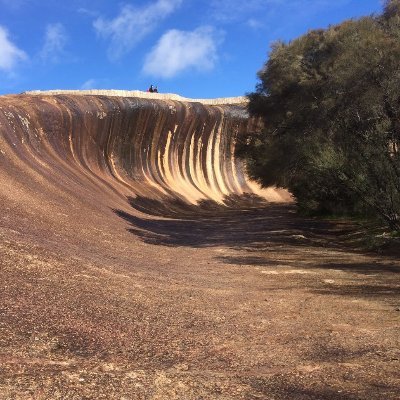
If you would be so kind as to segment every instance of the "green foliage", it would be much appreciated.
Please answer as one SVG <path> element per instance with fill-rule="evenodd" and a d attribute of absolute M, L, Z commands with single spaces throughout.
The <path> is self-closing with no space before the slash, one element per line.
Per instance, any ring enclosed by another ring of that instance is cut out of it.
<path fill-rule="evenodd" d="M 249 108 L 250 114 L 264 117 L 265 129 L 261 132 L 246 138 L 239 145 L 238 154 L 246 159 L 250 176 L 266 186 L 275 185 L 288 188 L 295 196 L 301 208 L 318 212 L 339 213 L 376 214 L 383 218 L 392 229 L 400 229 L 400 0 L 387 1 L 381 16 L 346 21 L 329 29 L 312 31 L 289 43 L 278 42 L 273 45 L 268 61 L 259 73 L 260 82 L 255 92 L 249 95 Z"/>
<path fill-rule="evenodd" d="M 386 0 L 385 2 L 383 15 L 383 19 L 387 21 L 391 19 L 399 19 L 400 13 L 400 0 Z"/>

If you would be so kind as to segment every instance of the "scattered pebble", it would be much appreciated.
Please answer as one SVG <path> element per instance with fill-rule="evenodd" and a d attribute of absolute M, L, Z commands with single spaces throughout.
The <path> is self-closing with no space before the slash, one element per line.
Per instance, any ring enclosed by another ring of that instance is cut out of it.
<path fill-rule="evenodd" d="M 292 235 L 291 237 L 295 239 L 297 239 L 301 240 L 308 239 L 303 235 Z"/>

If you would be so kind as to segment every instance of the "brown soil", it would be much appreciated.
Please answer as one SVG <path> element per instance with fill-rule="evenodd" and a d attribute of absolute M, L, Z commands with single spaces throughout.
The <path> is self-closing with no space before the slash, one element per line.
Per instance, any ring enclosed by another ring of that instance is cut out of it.
<path fill-rule="evenodd" d="M 0 216 L 0 399 L 144 399 L 220 400 L 291 399 L 400 399 L 400 264 L 399 259 L 363 253 L 346 247 L 340 238 L 355 227 L 343 222 L 333 224 L 298 217 L 290 205 L 267 205 L 237 209 L 220 208 L 210 203 L 198 208 L 160 202 L 137 198 L 121 209 L 109 209 L 84 200 L 64 212 L 56 207 L 47 215 L 10 204 Z"/>

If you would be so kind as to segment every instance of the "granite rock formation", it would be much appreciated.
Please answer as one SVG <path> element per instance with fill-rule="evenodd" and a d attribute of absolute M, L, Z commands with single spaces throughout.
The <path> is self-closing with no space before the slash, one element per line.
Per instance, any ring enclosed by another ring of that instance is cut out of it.
<path fill-rule="evenodd" d="M 247 117 L 242 99 L 196 102 L 161 94 L 101 93 L 76 94 L 59 92 L 0 96 L 0 400 L 74 400 L 78 399 L 137 400 L 363 399 L 374 400 L 399 400 L 399 258 L 359 253 L 336 239 L 341 232 L 348 234 L 353 229 L 348 221 L 330 223 L 297 216 L 293 204 L 269 204 L 253 194 L 258 193 L 270 200 L 283 201 L 288 195 L 273 188 L 263 192 L 245 178 L 242 165 L 234 156 L 235 138 L 258 123 Z"/>
<path fill-rule="evenodd" d="M 92 92 L 85 93 L 73 92 L 30 93 L 0 98 L 0 160 L 4 177 L 12 173 L 10 184 L 21 179 L 23 185 L 37 185 L 38 192 L 45 180 L 52 182 L 61 193 L 67 191 L 68 181 L 83 177 L 91 183 L 82 182 L 85 191 L 90 191 L 90 185 L 107 186 L 120 195 L 156 199 L 176 199 L 193 204 L 205 199 L 222 203 L 227 196 L 248 193 L 261 193 L 258 187 L 247 180 L 242 163 L 234 157 L 236 136 L 255 128 L 257 121 L 248 118 L 242 98 L 220 99 L 209 105 L 203 103 L 168 99 L 168 95 L 142 94 L 135 93 L 136 97 L 127 92 Z M 287 193 L 271 189 L 263 193 L 269 200 L 276 201 L 287 199 Z M 26 174 L 32 175 L 33 180 L 27 181 Z"/>

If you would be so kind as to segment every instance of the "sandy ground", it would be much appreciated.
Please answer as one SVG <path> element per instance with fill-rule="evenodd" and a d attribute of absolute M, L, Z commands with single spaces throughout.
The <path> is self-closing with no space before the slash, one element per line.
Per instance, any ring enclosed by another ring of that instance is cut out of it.
<path fill-rule="evenodd" d="M 269 205 L 259 208 L 227 209 L 211 208 L 180 210 L 134 198 L 125 209 L 81 211 L 71 208 L 65 215 L 31 216 L 20 208 L 3 210 L 0 220 L 0 399 L 86 399 L 155 400 L 178 399 L 186 400 L 325 399 L 400 399 L 400 263 L 398 259 L 363 253 L 345 246 L 341 240 L 343 234 L 355 228 L 345 223 L 331 224 L 297 217 L 291 205 Z"/>

